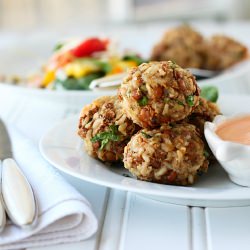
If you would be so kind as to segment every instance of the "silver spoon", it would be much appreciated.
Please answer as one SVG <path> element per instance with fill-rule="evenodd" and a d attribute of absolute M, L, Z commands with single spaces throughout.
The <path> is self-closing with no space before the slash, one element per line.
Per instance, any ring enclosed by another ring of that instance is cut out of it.
<path fill-rule="evenodd" d="M 222 72 L 219 70 L 211 70 L 195 68 L 187 68 L 187 70 L 189 70 L 196 78 L 196 80 L 207 79 L 214 77 L 220 74 Z"/>
<path fill-rule="evenodd" d="M 104 90 L 117 88 L 120 86 L 121 82 L 126 75 L 125 71 L 124 73 L 117 74 L 100 78 L 97 79 L 92 81 L 90 84 L 89 88 L 93 90 Z M 187 68 L 196 78 L 198 80 L 206 79 L 214 77 L 219 74 L 221 73 L 221 71 L 217 71 L 209 70 L 194 68 Z"/>
<path fill-rule="evenodd" d="M 124 73 L 116 74 L 113 75 L 100 78 L 97 79 L 92 81 L 89 86 L 90 89 L 95 90 L 105 90 L 119 87 L 121 83 L 121 82 L 126 75 L 125 71 Z"/>
<path fill-rule="evenodd" d="M 1 194 L 3 202 L 4 207 L 10 219 L 13 223 L 19 227 L 24 228 L 29 228 L 35 225 L 38 215 L 38 208 L 34 193 L 31 186 L 16 162 L 13 158 L 11 148 L 11 144 L 9 136 L 6 128 L 4 124 L 0 118 L 0 160 L 3 160 L 1 172 Z"/>
<path fill-rule="evenodd" d="M 0 233 L 2 232 L 6 224 L 6 215 L 3 202 L 2 196 L 0 195 Z M 1 194 L 1 166 L 2 162 L 0 160 L 0 192 Z"/>

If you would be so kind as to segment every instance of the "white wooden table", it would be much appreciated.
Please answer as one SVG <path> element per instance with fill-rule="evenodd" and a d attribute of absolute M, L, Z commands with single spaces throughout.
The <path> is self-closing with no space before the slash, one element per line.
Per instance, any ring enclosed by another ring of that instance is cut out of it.
<path fill-rule="evenodd" d="M 62 250 L 66 249 L 77 250 L 136 250 L 140 249 L 147 250 L 163 250 L 167 249 L 194 250 L 250 250 L 250 207 L 216 208 L 190 207 L 164 203 L 152 200 L 142 196 L 128 192 L 120 191 L 88 183 L 66 175 L 62 174 L 65 178 L 81 192 L 91 203 L 99 221 L 99 229 L 97 234 L 87 241 L 64 245 L 43 248 L 40 250 Z M 50 102 L 31 96 L 28 97 L 3 90 L 0 94 L 0 116 L 14 124 L 25 134 L 37 144 L 41 135 L 55 123 L 79 111 L 81 107 L 77 109 L 72 109 L 66 104 L 58 104 Z M 246 27 L 250 28 L 250 24 L 244 28 L 246 33 Z"/>
<path fill-rule="evenodd" d="M 40 249 L 45 250 L 67 249 L 76 250 L 84 249 L 89 250 L 136 250 L 140 249 L 149 250 L 155 249 L 159 250 L 168 249 L 193 250 L 233 250 L 237 249 L 246 250 L 250 249 L 250 207 L 218 208 L 189 207 L 164 203 L 152 200 L 142 196 L 127 192 L 115 190 L 85 182 L 63 174 L 63 176 L 83 194 L 91 203 L 99 221 L 99 229 L 96 235 L 87 241 L 61 246 L 53 246 Z M 32 97 L 29 98 L 2 92 L 0 95 L 0 116 L 16 125 L 20 130 L 37 143 L 41 135 L 55 123 L 78 111 L 70 109 L 65 105 L 48 102 Z"/>

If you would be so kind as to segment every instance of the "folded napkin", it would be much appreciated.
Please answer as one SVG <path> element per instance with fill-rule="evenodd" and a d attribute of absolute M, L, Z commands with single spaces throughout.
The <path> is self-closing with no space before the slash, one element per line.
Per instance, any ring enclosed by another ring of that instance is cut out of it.
<path fill-rule="evenodd" d="M 38 202 L 39 212 L 38 222 L 36 226 L 30 230 L 21 229 L 11 224 L 7 225 L 5 229 L 0 235 L 0 249 L 20 249 L 32 247 L 38 247 L 71 242 L 75 242 L 87 239 L 95 233 L 97 229 L 97 220 L 88 201 L 62 178 L 50 165 L 43 160 L 36 146 L 14 128 L 9 126 L 9 131 L 12 142 L 13 153 L 16 160 L 32 186 Z"/>

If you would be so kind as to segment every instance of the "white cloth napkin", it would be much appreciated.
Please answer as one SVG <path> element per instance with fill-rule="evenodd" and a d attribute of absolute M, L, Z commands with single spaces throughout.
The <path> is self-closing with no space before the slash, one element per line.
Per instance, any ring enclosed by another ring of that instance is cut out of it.
<path fill-rule="evenodd" d="M 30 230 L 20 229 L 12 224 L 8 225 L 0 236 L 0 249 L 20 249 L 32 247 L 38 247 L 71 242 L 75 242 L 87 239 L 96 232 L 98 223 L 89 203 L 86 199 L 71 186 L 47 163 L 43 160 L 36 146 L 15 129 L 9 126 L 9 131 L 12 142 L 14 156 L 19 165 L 33 187 L 39 206 L 39 213 L 38 222 L 36 226 Z"/>

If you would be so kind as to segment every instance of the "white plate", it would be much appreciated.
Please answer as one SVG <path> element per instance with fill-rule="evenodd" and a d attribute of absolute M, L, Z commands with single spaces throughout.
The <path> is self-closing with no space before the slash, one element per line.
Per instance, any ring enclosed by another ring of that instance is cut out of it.
<path fill-rule="evenodd" d="M 90 157 L 82 150 L 79 150 L 80 140 L 76 134 L 78 122 L 78 117 L 73 117 L 60 123 L 45 134 L 40 141 L 40 150 L 45 159 L 60 170 L 83 180 L 113 188 L 134 192 L 147 195 L 154 199 L 180 204 L 196 206 L 213 206 L 217 207 L 230 206 L 241 206 L 250 205 L 250 188 L 241 187 L 231 182 L 222 168 L 218 164 L 212 165 L 209 169 L 208 173 L 200 177 L 197 183 L 191 187 L 174 186 L 151 183 L 124 176 L 129 173 L 122 167 L 110 167 L 105 165 L 101 162 Z M 219 104 L 224 114 L 231 114 L 246 111 L 250 106 L 250 97 L 246 96 L 228 95 L 219 97 Z"/>
<path fill-rule="evenodd" d="M 79 107 L 88 103 L 94 99 L 101 96 L 106 95 L 115 95 L 117 92 L 117 90 L 85 90 L 81 91 L 77 90 L 59 90 L 55 91 L 47 89 L 42 89 L 19 86 L 12 85 L 0 82 L 0 91 L 3 92 L 3 90 L 7 94 L 15 94 L 30 97 L 28 96 L 32 96 L 37 98 L 46 99 L 47 101 L 66 104 L 72 107 Z M 250 94 L 250 59 L 245 61 L 237 64 L 224 72 L 220 75 L 209 79 L 203 80 L 198 81 L 198 84 L 201 88 L 205 86 L 217 86 L 219 93 L 229 94 L 233 93 L 238 94 Z"/>
<path fill-rule="evenodd" d="M 226 94 L 230 93 L 243 94 L 250 93 L 250 73 L 250 59 L 248 59 L 235 65 L 224 71 L 217 76 L 210 78 L 211 79 L 199 80 L 197 82 L 200 87 L 213 85 L 217 87 L 219 91 Z M 22 86 L 14 85 L 7 84 L 3 82 L 0 82 L 0 91 L 10 90 L 11 91 L 29 95 L 35 95 L 39 97 L 50 99 L 54 101 L 61 101 L 65 102 L 67 98 L 72 98 L 74 104 L 78 105 L 82 98 L 93 95 L 94 96 L 101 92 L 115 94 L 117 90 L 98 90 L 94 91 L 88 90 L 69 90 L 54 90 L 34 88 Z"/>

